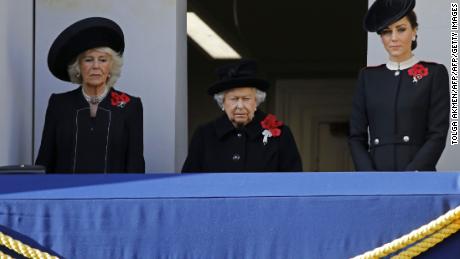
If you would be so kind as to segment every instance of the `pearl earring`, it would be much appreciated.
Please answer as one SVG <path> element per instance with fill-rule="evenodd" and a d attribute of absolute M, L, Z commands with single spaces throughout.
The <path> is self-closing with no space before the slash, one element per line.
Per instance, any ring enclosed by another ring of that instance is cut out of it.
<path fill-rule="evenodd" d="M 220 108 L 223 110 L 221 111 L 225 111 L 224 107 Z"/>

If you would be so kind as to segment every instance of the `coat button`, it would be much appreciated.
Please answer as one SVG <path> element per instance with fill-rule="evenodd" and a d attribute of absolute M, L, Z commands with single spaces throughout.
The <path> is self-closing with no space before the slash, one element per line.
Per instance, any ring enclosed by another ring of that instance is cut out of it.
<path fill-rule="evenodd" d="M 404 135 L 403 140 L 405 143 L 409 142 L 410 138 L 409 136 L 405 136 Z"/>
<path fill-rule="evenodd" d="M 242 137 L 242 133 L 237 133 L 237 137 L 240 138 Z"/>
<path fill-rule="evenodd" d="M 236 161 L 240 160 L 240 155 L 238 154 L 234 154 L 232 158 L 234 160 L 232 161 Z"/>
<path fill-rule="evenodd" d="M 374 140 L 374 144 L 377 145 L 379 144 L 379 139 L 377 138 L 375 139 Z"/>

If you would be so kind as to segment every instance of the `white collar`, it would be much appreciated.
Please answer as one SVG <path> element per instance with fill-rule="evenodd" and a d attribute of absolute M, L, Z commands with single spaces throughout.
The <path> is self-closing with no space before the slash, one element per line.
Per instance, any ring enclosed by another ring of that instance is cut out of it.
<path fill-rule="evenodd" d="M 84 88 L 82 85 L 82 92 L 84 96 L 84 98 L 89 102 L 87 103 L 93 104 L 97 104 L 99 103 L 105 98 L 109 91 L 109 87 L 106 86 L 103 93 L 101 95 L 97 96 L 90 96 L 85 93 Z"/>
<path fill-rule="evenodd" d="M 395 62 L 390 60 L 386 63 L 386 67 L 390 70 L 403 70 L 411 67 L 416 64 L 420 62 L 420 60 L 414 56 L 413 56 L 410 58 L 402 62 Z"/>

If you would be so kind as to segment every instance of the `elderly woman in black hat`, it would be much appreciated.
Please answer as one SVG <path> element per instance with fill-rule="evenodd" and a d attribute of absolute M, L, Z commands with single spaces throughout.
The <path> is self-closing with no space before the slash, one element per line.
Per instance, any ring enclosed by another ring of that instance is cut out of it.
<path fill-rule="evenodd" d="M 417 47 L 417 33 L 418 25 L 416 15 L 413 10 L 415 6 L 415 0 L 376 0 L 369 10 L 364 21 L 364 26 L 367 31 L 379 34 L 385 49 L 390 57 L 387 63 L 379 66 L 364 68 L 360 74 L 353 102 L 352 114 L 350 121 L 350 133 L 349 142 L 355 166 L 358 171 L 435 171 L 437 163 L 445 146 L 449 124 L 449 83 L 447 71 L 443 65 L 419 60 L 411 51 Z"/>
<path fill-rule="evenodd" d="M 91 17 L 72 24 L 59 35 L 51 46 L 48 57 L 48 66 L 53 75 L 59 79 L 81 85 L 77 89 L 64 93 L 51 95 L 46 114 L 41 144 L 37 159 L 36 164 L 45 166 L 48 173 L 108 173 L 131 172 L 145 172 L 145 165 L 143 155 L 143 113 L 141 100 L 113 88 L 121 72 L 122 62 L 122 55 L 124 48 L 124 36 L 120 27 L 114 21 L 100 17 Z"/>
<path fill-rule="evenodd" d="M 232 64 L 218 69 L 220 80 L 209 88 L 208 93 L 213 96 L 217 103 L 224 113 L 222 116 L 198 128 L 192 138 L 187 158 L 183 166 L 182 172 L 253 172 L 302 171 L 301 159 L 297 149 L 291 130 L 273 115 L 265 113 L 257 109 L 258 105 L 264 101 L 266 96 L 266 91 L 269 85 L 267 81 L 255 77 L 256 65 L 255 61 L 243 61 L 236 64 Z"/>

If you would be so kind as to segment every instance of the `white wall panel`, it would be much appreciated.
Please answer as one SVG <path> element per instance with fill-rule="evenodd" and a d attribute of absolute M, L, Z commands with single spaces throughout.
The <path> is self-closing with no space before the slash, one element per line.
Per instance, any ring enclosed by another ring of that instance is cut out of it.
<path fill-rule="evenodd" d="M 0 5 L 0 119 L 0 165 L 25 164 L 32 164 L 32 123 L 33 89 L 32 85 L 33 71 L 33 1 L 1 0 Z"/>

